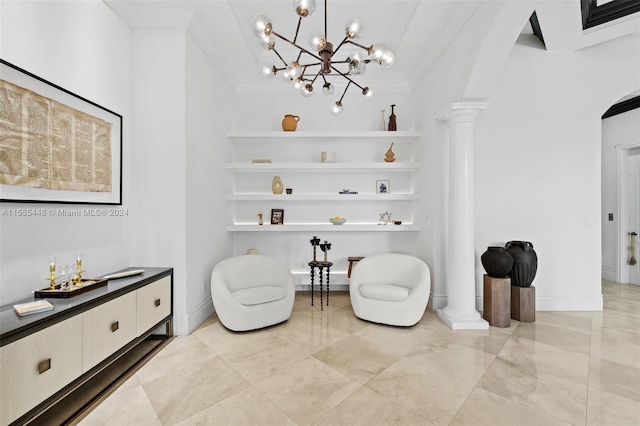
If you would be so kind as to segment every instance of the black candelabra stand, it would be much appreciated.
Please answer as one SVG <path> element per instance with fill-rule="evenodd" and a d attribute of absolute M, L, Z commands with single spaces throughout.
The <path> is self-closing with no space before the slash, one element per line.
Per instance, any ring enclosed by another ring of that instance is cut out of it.
<path fill-rule="evenodd" d="M 326 285 L 327 289 L 326 302 L 329 307 L 329 296 L 330 274 L 330 268 L 333 264 L 328 261 L 328 252 L 331 248 L 331 243 L 325 240 L 324 243 L 320 243 L 320 238 L 313 236 L 310 242 L 313 248 L 313 260 L 309 262 L 311 283 L 310 287 L 311 297 L 311 306 L 313 306 L 314 300 L 315 267 L 319 269 L 319 276 L 320 298 L 321 310 L 323 310 L 323 276 L 324 268 L 326 268 Z M 319 245 L 324 255 L 324 260 L 318 262 L 316 248 Z"/>

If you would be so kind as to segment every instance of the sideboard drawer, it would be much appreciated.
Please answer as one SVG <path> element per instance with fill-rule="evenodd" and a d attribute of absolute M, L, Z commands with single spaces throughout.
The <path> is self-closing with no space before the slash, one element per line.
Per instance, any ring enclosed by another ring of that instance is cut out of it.
<path fill-rule="evenodd" d="M 83 314 L 83 372 L 86 372 L 103 360 L 136 338 L 136 296 L 133 291 L 118 298 L 96 307 Z"/>
<path fill-rule="evenodd" d="M 0 424 L 7 424 L 16 419 L 72 381 L 82 374 L 82 315 L 77 315 L 0 348 L 0 364 L 1 370 L 0 391 Z"/>
<path fill-rule="evenodd" d="M 171 277 L 165 277 L 136 291 L 137 303 L 137 336 L 140 336 L 164 318 L 171 314 Z"/>

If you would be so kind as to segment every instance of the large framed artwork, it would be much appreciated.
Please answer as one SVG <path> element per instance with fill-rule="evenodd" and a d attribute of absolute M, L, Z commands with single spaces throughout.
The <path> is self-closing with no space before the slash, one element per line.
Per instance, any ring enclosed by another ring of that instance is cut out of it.
<path fill-rule="evenodd" d="M 5 61 L 0 58 L 0 202 L 24 202 L 122 205 L 122 116 Z"/>

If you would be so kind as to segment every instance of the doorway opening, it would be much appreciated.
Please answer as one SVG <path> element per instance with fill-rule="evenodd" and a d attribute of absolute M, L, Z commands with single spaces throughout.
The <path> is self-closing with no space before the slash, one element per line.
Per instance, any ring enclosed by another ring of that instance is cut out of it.
<path fill-rule="evenodd" d="M 631 145 L 617 146 L 618 192 L 618 207 L 619 217 L 617 232 L 617 273 L 616 282 L 621 283 L 627 283 L 640 285 L 640 260 L 638 254 L 638 234 L 640 234 L 640 143 Z"/>

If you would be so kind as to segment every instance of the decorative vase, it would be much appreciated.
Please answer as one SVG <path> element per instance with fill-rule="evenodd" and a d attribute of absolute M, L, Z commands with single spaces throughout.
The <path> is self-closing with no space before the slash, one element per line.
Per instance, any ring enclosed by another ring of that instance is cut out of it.
<path fill-rule="evenodd" d="M 488 275 L 495 278 L 503 278 L 508 276 L 513 266 L 514 262 L 512 255 L 508 252 L 506 248 L 497 246 L 489 246 L 485 252 L 481 256 L 481 262 Z"/>
<path fill-rule="evenodd" d="M 387 151 L 386 150 L 384 161 L 387 162 L 394 162 L 395 160 L 395 155 L 392 149 L 393 147 L 393 143 L 392 141 L 391 145 Z"/>
<path fill-rule="evenodd" d="M 394 110 L 395 104 L 391 105 L 391 114 L 389 118 L 388 131 L 397 131 L 396 114 L 395 116 Z"/>
<path fill-rule="evenodd" d="M 273 194 L 282 194 L 283 192 L 283 183 L 280 177 L 275 175 L 272 181 L 272 190 Z"/>
<path fill-rule="evenodd" d="M 537 270 L 538 262 L 536 253 L 531 242 L 523 241 L 510 241 L 506 243 L 505 247 L 509 253 L 513 258 L 513 266 L 510 273 L 511 281 L 512 286 L 523 287 L 530 287 L 535 277 Z"/>
<path fill-rule="evenodd" d="M 282 127 L 284 131 L 295 131 L 297 127 L 297 124 L 300 119 L 299 116 L 295 116 L 290 114 L 286 114 L 288 115 L 285 115 L 282 121 Z"/>

